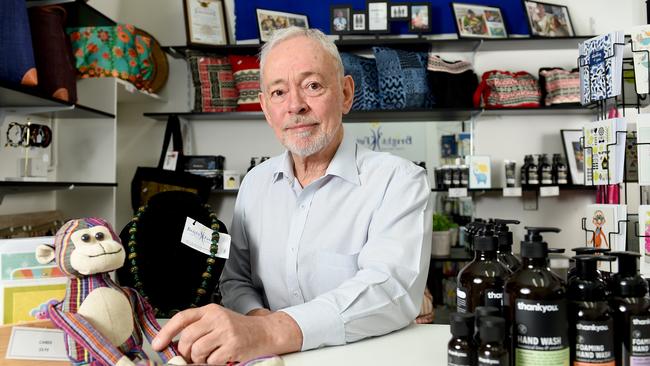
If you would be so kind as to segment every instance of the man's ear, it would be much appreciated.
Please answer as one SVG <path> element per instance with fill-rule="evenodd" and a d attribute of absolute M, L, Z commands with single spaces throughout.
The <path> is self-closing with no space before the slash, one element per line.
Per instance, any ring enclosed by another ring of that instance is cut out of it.
<path fill-rule="evenodd" d="M 41 264 L 48 264 L 54 261 L 55 255 L 55 251 L 53 246 L 45 244 L 43 244 L 38 246 L 35 253 L 37 261 Z"/>
<path fill-rule="evenodd" d="M 354 92 L 355 87 L 353 78 L 349 75 L 345 75 L 342 81 L 343 97 L 343 114 L 347 114 L 350 110 L 353 104 Z"/>

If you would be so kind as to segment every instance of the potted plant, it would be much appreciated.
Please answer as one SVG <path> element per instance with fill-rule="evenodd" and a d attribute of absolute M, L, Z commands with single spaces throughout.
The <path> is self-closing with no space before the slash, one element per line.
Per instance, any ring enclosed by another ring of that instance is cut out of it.
<path fill-rule="evenodd" d="M 434 213 L 433 218 L 433 225 L 431 256 L 447 256 L 450 254 L 451 242 L 451 234 L 450 230 L 452 227 L 453 223 L 445 214 Z"/>

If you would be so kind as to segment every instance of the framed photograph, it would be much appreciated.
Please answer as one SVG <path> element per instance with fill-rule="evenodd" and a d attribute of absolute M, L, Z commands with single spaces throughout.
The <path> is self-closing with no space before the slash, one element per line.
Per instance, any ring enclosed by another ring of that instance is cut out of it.
<path fill-rule="evenodd" d="M 409 4 L 398 3 L 391 3 L 390 6 L 390 14 L 389 19 L 392 20 L 408 20 L 409 18 L 408 9 L 409 11 Z"/>
<path fill-rule="evenodd" d="M 573 185 L 584 185 L 584 151 L 581 143 L 581 139 L 583 135 L 583 131 L 578 129 L 574 130 L 564 129 L 561 132 L 563 144 L 565 152 L 565 157 L 569 168 L 571 180 Z"/>
<path fill-rule="evenodd" d="M 265 42 L 269 40 L 275 30 L 287 28 L 290 26 L 296 26 L 302 28 L 310 28 L 307 15 L 261 9 L 257 8 L 256 10 L 258 27 L 260 36 L 260 41 Z"/>
<path fill-rule="evenodd" d="M 431 31 L 431 5 L 428 3 L 414 3 L 409 5 L 409 31 L 413 33 L 423 33 Z"/>
<path fill-rule="evenodd" d="M 452 9 L 459 38 L 508 38 L 504 19 L 499 8 L 487 6 L 461 3 L 451 3 Z"/>
<path fill-rule="evenodd" d="M 367 0 L 367 14 L 368 33 L 389 33 L 388 19 L 389 13 L 389 5 L 388 1 L 383 1 Z"/>
<path fill-rule="evenodd" d="M 330 13 L 330 28 L 331 34 L 345 34 L 350 33 L 352 25 L 352 21 L 351 16 L 352 10 L 351 6 L 347 5 L 337 5 L 331 6 Z"/>
<path fill-rule="evenodd" d="M 367 32 L 367 15 L 364 10 L 360 12 L 352 12 L 352 32 L 355 33 L 363 33 Z"/>
<path fill-rule="evenodd" d="M 228 44 L 228 35 L 224 0 L 184 0 L 184 13 L 186 29 L 187 46 L 196 45 L 208 45 L 212 46 Z"/>
<path fill-rule="evenodd" d="M 533 37 L 571 37 L 575 36 L 568 10 L 566 6 L 551 4 L 535 1 L 523 0 L 531 35 Z"/>

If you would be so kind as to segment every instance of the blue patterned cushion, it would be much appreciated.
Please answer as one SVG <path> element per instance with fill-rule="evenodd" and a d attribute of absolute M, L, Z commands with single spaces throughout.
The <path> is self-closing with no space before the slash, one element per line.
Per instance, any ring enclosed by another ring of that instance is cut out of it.
<path fill-rule="evenodd" d="M 382 47 L 373 47 L 373 51 L 376 59 L 379 79 L 378 80 L 380 103 L 381 109 L 415 109 L 432 107 L 434 103 L 433 97 L 429 91 L 426 75 L 427 55 L 426 53 L 411 52 Z"/>
<path fill-rule="evenodd" d="M 352 110 L 376 110 L 380 108 L 379 100 L 378 77 L 376 63 L 374 59 L 362 57 L 347 53 L 341 53 L 341 57 L 346 75 L 351 75 L 354 81 L 355 89 Z"/>

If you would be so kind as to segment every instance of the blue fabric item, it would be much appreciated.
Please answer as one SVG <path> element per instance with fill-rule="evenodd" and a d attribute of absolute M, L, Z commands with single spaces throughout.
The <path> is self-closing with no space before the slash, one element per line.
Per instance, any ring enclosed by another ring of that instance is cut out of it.
<path fill-rule="evenodd" d="M 378 76 L 376 62 L 374 59 L 362 57 L 347 53 L 341 53 L 345 75 L 351 75 L 354 81 L 355 87 L 354 98 L 352 110 L 376 110 L 380 108 L 379 99 Z"/>
<path fill-rule="evenodd" d="M 4 81 L 15 84 L 20 84 L 27 71 L 35 67 L 35 63 L 30 30 L 25 0 L 0 0 L 0 7 L 0 81 Z"/>
<path fill-rule="evenodd" d="M 259 34 L 256 16 L 256 8 L 307 15 L 310 27 L 319 29 L 328 34 L 330 33 L 330 7 L 334 5 L 347 4 L 351 5 L 353 10 L 366 10 L 366 0 L 351 0 L 343 2 L 339 0 L 309 1 L 299 0 L 235 0 L 236 29 L 235 34 L 237 40 L 259 39 Z M 473 0 L 466 3 L 499 7 L 506 23 L 508 34 L 516 34 L 525 35 L 529 34 L 528 24 L 522 2 L 511 0 Z M 452 0 L 437 0 L 431 2 L 431 21 L 432 27 L 431 34 L 445 34 L 456 33 L 456 28 L 450 4 Z M 408 34 L 408 25 L 406 21 L 390 23 L 392 34 Z M 420 0 L 403 0 L 398 3 L 423 2 Z"/>
<path fill-rule="evenodd" d="M 433 99 L 429 90 L 426 74 L 427 57 L 427 53 L 412 52 L 382 47 L 372 47 L 377 64 L 378 80 L 380 103 L 380 109 L 418 109 L 431 107 L 433 103 Z"/>

